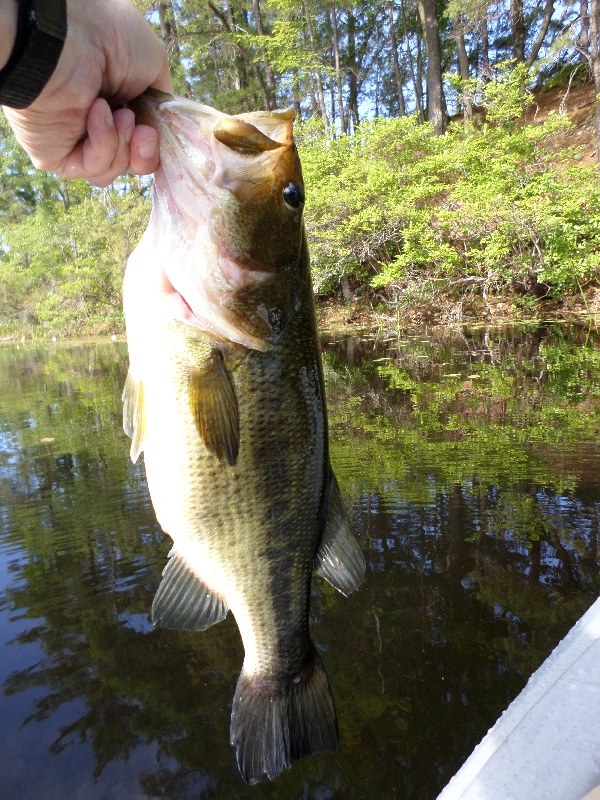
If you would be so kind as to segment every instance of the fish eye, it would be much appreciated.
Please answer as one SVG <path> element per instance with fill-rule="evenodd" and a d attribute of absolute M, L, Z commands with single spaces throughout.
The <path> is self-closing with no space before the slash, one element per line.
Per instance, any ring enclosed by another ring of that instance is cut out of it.
<path fill-rule="evenodd" d="M 298 211 L 304 206 L 304 190 L 301 185 L 293 181 L 288 181 L 283 187 L 282 194 L 283 200 L 287 208 L 292 211 Z"/>

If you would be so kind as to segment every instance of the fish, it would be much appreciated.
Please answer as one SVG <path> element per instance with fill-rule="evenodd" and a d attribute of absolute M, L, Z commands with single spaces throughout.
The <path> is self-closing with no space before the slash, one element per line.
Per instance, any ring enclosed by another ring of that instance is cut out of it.
<path fill-rule="evenodd" d="M 363 582 L 365 561 L 329 460 L 326 402 L 304 221 L 305 188 L 293 133 L 294 110 L 243 113 L 233 116 L 196 102 L 150 90 L 133 102 L 137 120 L 153 125 L 160 135 L 161 165 L 155 175 L 150 223 L 128 261 L 122 288 L 130 364 L 123 394 L 123 424 L 134 463 L 142 452 L 149 490 L 158 523 L 174 542 L 152 605 L 152 622 L 165 628 L 203 631 L 233 613 L 242 638 L 245 656 L 233 699 L 230 734 L 241 776 L 248 784 L 277 776 L 302 756 L 338 749 L 337 718 L 330 684 L 308 629 L 312 573 L 316 572 L 346 596 Z"/>

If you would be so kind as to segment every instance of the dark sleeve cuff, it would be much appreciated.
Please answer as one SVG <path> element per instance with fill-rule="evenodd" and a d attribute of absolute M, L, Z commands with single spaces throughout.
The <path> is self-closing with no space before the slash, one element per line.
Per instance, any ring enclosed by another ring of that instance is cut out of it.
<path fill-rule="evenodd" d="M 0 73 L 0 104 L 17 109 L 27 108 L 39 96 L 54 72 L 59 60 L 67 33 L 67 17 L 66 0 L 18 0 L 19 6 L 17 32 L 14 47 L 8 61 Z"/>

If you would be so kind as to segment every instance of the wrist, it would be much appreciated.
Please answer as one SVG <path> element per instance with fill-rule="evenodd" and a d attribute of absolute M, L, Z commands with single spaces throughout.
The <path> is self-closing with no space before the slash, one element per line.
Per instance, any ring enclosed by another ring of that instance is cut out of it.
<path fill-rule="evenodd" d="M 0 71 L 0 104 L 18 109 L 25 109 L 36 100 L 50 79 L 56 68 L 62 51 L 67 32 L 67 17 L 66 0 L 19 0 L 16 27 L 16 32 L 12 50 L 6 63 Z"/>
<path fill-rule="evenodd" d="M 16 35 L 17 19 L 17 5 L 16 0 L 0 0 L 0 69 L 6 64 L 11 54 Z"/>

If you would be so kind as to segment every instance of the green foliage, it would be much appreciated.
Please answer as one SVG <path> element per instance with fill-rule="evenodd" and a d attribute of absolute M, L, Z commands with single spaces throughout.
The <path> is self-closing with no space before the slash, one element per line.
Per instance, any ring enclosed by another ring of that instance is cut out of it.
<path fill-rule="evenodd" d="M 0 331 L 11 332 L 18 328 L 23 333 L 35 333 L 76 335 L 86 332 L 112 332 L 122 330 L 124 324 L 121 299 L 121 285 L 126 260 L 143 231 L 149 208 L 138 195 L 122 194 L 113 191 L 87 197 L 67 210 L 57 202 L 40 205 L 37 209 L 6 229 L 2 237 L 3 251 L 0 255 L 0 270 L 2 289 L 0 296 Z"/>
<path fill-rule="evenodd" d="M 491 123 L 506 124 L 516 120 L 524 114 L 529 98 L 524 88 L 529 76 L 529 70 L 525 65 L 507 61 L 496 64 L 496 73 L 492 80 L 486 81 L 479 80 L 476 86 L 475 95 L 481 105 L 485 108 L 486 120 Z"/>
<path fill-rule="evenodd" d="M 333 288 L 341 276 L 354 274 L 365 284 L 386 289 L 391 296 L 402 296 L 403 301 L 422 299 L 442 290 L 460 295 L 467 291 L 514 291 L 534 297 L 580 292 L 583 284 L 597 279 L 600 265 L 600 203 L 594 169 L 568 164 L 569 152 L 558 155 L 550 149 L 553 137 L 569 124 L 565 119 L 551 114 L 544 124 L 513 124 L 523 104 L 522 78 L 526 71 L 518 69 L 491 82 L 485 89 L 486 109 L 496 124 L 484 123 L 466 132 L 462 126 L 452 125 L 444 137 L 436 137 L 428 125 L 419 125 L 415 116 L 364 122 L 354 137 L 343 136 L 333 141 L 323 136 L 301 136 L 301 153 L 308 193 L 307 218 L 316 287 L 323 291 Z"/>
<path fill-rule="evenodd" d="M 123 179 L 108 190 L 98 191 L 82 180 L 66 181 L 52 174 L 35 170 L 16 142 L 3 116 L 0 125 L 0 210 L 3 225 L 0 230 L 0 335 L 19 333 L 23 335 L 75 335 L 83 333 L 121 331 L 124 324 L 121 299 L 122 279 L 127 258 L 144 230 L 150 208 L 137 180 Z"/>
<path fill-rule="evenodd" d="M 523 66 L 499 68 L 493 81 L 465 86 L 455 80 L 458 91 L 469 91 L 487 115 L 467 127 L 454 123 L 444 136 L 435 136 L 430 124 L 419 124 L 416 115 L 363 121 L 352 133 L 333 137 L 326 120 L 314 116 L 296 126 L 307 191 L 306 217 L 315 287 L 321 293 L 336 291 L 342 277 L 396 305 L 430 301 L 439 294 L 461 303 L 466 293 L 513 295 L 513 308 L 520 314 L 534 315 L 541 307 L 540 299 L 580 295 L 585 286 L 597 281 L 600 264 L 600 201 L 594 169 L 577 165 L 574 151 L 557 152 L 555 137 L 569 125 L 565 118 L 551 114 L 543 125 L 519 123 L 526 96 L 522 87 L 528 71 Z M 4 225 L 0 233 L 0 335 L 11 333 L 73 334 L 122 330 L 121 285 L 125 263 L 140 235 L 150 209 L 135 183 L 126 181 L 100 193 L 82 181 L 68 182 L 33 169 L 2 119 L 0 134 L 0 208 Z M 293 56 L 285 69 L 308 69 L 312 52 Z M 243 104 L 248 87 L 227 94 L 226 106 Z M 263 39 L 244 32 L 249 50 L 259 51 Z M 277 24 L 297 25 L 291 9 Z M 273 42 L 264 42 L 270 58 L 279 65 Z"/>

